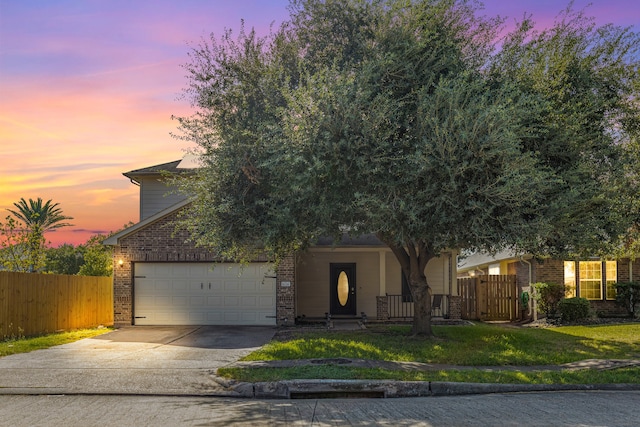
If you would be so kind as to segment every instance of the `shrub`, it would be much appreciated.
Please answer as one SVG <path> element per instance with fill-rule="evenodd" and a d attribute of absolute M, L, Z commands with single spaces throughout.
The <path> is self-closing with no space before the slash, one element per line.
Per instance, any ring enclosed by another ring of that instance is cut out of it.
<path fill-rule="evenodd" d="M 560 301 L 565 295 L 565 286 L 560 284 L 552 283 L 539 282 L 533 284 L 533 286 L 535 293 L 534 297 L 538 305 L 539 309 L 543 311 L 548 318 L 553 318 L 557 316 L 558 305 Z"/>
<path fill-rule="evenodd" d="M 617 283 L 616 286 L 617 295 L 616 296 L 616 302 L 627 309 L 629 313 L 629 316 L 633 318 L 635 315 L 637 305 L 640 304 L 640 282 L 630 282 L 628 283 Z"/>
<path fill-rule="evenodd" d="M 585 319 L 590 317 L 590 303 L 586 298 L 577 297 L 573 298 L 566 298 L 559 301 L 558 306 L 561 316 L 562 321 L 575 321 Z"/>

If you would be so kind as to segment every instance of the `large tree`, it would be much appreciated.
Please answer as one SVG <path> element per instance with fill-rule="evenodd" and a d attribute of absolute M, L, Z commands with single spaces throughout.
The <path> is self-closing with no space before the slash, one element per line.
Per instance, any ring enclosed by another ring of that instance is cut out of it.
<path fill-rule="evenodd" d="M 600 68 L 614 85 L 624 78 L 618 71 L 638 66 L 625 57 L 613 62 L 583 60 L 600 41 L 613 51 L 628 49 L 638 38 L 626 31 L 627 39 L 575 24 L 556 26 L 554 37 L 528 33 L 528 21 L 506 40 L 503 52 L 496 56 L 491 50 L 501 26 L 500 20 L 477 17 L 478 4 L 464 1 L 338 1 L 303 0 L 290 3 L 291 19 L 265 39 L 243 30 L 235 40 L 229 31 L 220 39 L 212 38 L 190 52 L 188 95 L 196 108 L 194 116 L 178 118 L 184 138 L 197 142 L 203 167 L 184 183 L 194 200 L 183 222 L 192 232 L 194 240 L 232 258 L 246 259 L 263 250 L 277 258 L 310 245 L 321 235 L 374 233 L 393 250 L 409 282 L 416 306 L 413 328 L 415 334 L 430 335 L 430 288 L 424 273 L 427 262 L 447 248 L 494 251 L 505 247 L 541 252 L 583 247 L 584 238 L 557 230 L 578 221 L 575 232 L 596 227 L 598 239 L 613 242 L 625 227 L 625 217 L 604 212 L 617 203 L 613 189 L 629 179 L 618 172 L 628 138 L 620 105 L 637 114 L 638 106 L 629 100 L 638 92 L 637 77 L 625 72 L 624 79 L 636 79 L 635 91 L 620 83 L 606 102 L 588 94 L 606 85 L 590 76 Z M 561 47 L 575 36 L 582 44 L 570 51 L 576 59 L 581 81 L 574 83 L 572 70 L 558 78 L 544 66 L 562 58 Z M 588 115 L 571 98 L 576 91 L 580 101 L 591 102 Z M 570 92 L 564 98 L 547 88 L 550 83 Z M 591 246 L 594 232 L 585 237 Z"/>

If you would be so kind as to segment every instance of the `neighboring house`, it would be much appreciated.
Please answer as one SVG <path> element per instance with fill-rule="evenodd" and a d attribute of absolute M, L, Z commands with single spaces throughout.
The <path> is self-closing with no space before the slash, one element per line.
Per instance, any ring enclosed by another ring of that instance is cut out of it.
<path fill-rule="evenodd" d="M 116 325 L 197 325 L 212 324 L 279 325 L 293 324 L 297 318 L 323 318 L 328 314 L 334 317 L 361 317 L 364 313 L 368 318 L 385 320 L 391 317 L 410 316 L 413 305 L 403 280 L 400 266 L 390 249 L 371 235 L 353 239 L 344 239 L 338 246 L 327 240 L 322 240 L 305 252 L 292 255 L 281 261 L 275 272 L 267 258 L 257 259 L 244 266 L 218 258 L 214 253 L 189 243 L 186 231 L 176 231 L 174 224 L 179 213 L 189 202 L 166 185 L 163 172 L 188 173 L 190 164 L 179 160 L 125 173 L 132 182 L 140 186 L 140 222 L 106 240 L 105 244 L 114 246 L 114 320 Z M 455 251 L 450 251 L 430 261 L 425 270 L 436 304 L 435 316 L 460 317 L 460 298 L 457 293 Z"/>
<path fill-rule="evenodd" d="M 533 283 L 542 282 L 565 284 L 567 290 L 566 297 L 582 297 L 589 300 L 593 309 L 599 314 L 605 315 L 626 313 L 625 309 L 615 304 L 616 292 L 615 283 L 635 281 L 640 280 L 640 261 L 635 262 L 629 259 L 605 260 L 597 258 L 581 259 L 549 259 L 537 260 L 529 255 L 520 256 L 507 251 L 491 256 L 486 254 L 478 253 L 460 259 L 458 263 L 458 277 L 467 277 L 481 275 L 516 275 L 519 287 L 521 291 Z"/>

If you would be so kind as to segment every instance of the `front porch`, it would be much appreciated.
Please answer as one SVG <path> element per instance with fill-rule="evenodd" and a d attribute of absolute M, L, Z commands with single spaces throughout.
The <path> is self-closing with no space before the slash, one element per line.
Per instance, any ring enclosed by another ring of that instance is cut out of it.
<path fill-rule="evenodd" d="M 352 247 L 316 247 L 296 256 L 295 269 L 296 299 L 295 309 L 296 323 L 302 321 L 320 323 L 342 318 L 370 321 L 408 321 L 413 318 L 414 308 L 407 286 L 403 284 L 401 268 L 397 260 L 387 246 Z M 445 252 L 439 257 L 432 259 L 427 266 L 425 273 L 432 290 L 432 317 L 446 319 L 460 319 L 460 299 L 457 295 L 455 252 Z"/>

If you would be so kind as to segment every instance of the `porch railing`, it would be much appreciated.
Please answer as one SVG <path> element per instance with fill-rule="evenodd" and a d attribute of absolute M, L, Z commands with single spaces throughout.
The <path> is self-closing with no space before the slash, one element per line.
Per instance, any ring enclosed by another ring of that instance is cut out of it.
<path fill-rule="evenodd" d="M 401 319 L 405 320 L 412 319 L 414 315 L 414 302 L 407 301 L 407 297 L 402 295 L 391 295 L 387 294 L 387 311 L 388 319 Z M 448 295 L 438 294 L 434 294 L 432 297 L 432 317 L 448 317 Z"/>

